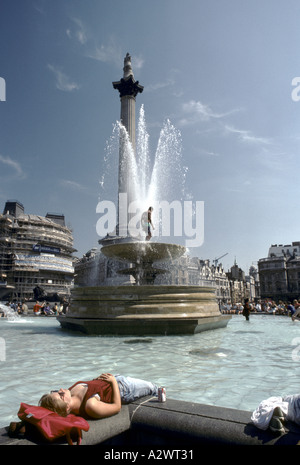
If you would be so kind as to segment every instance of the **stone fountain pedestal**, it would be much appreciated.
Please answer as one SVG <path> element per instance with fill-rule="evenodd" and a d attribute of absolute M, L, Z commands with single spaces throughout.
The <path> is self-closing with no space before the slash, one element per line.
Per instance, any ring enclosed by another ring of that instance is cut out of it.
<path fill-rule="evenodd" d="M 70 309 L 68 313 L 57 317 L 62 327 L 66 329 L 77 330 L 90 335 L 168 335 L 191 334 L 226 326 L 231 317 L 220 313 L 213 288 L 194 286 L 185 286 L 144 285 L 140 286 L 103 286 L 74 288 L 72 292 L 72 300 Z"/>
<path fill-rule="evenodd" d="M 149 284 L 155 274 L 164 270 L 151 266 L 155 263 L 164 262 L 169 259 L 179 258 L 186 251 L 182 245 L 142 242 L 125 242 L 104 246 L 101 250 L 106 256 L 133 263 L 125 272 L 134 276 L 140 285 L 129 286 L 109 286 L 75 287 L 72 291 L 70 308 L 67 314 L 56 317 L 64 329 L 77 330 L 90 335 L 168 335 L 191 334 L 226 326 L 231 317 L 220 313 L 215 294 L 214 288 L 197 286 L 181 285 L 161 285 Z"/>

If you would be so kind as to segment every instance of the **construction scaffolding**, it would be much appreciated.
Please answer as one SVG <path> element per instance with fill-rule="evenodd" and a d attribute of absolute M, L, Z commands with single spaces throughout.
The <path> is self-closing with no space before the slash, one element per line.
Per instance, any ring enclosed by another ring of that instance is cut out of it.
<path fill-rule="evenodd" d="M 21 300 L 34 298 L 33 289 L 38 286 L 44 289 L 47 295 L 58 294 L 65 296 L 70 294 L 70 290 L 73 283 L 74 271 L 73 262 L 74 258 L 72 255 L 75 250 L 73 246 L 73 238 L 71 230 L 65 226 L 63 215 L 49 214 L 45 217 L 34 215 L 25 215 L 23 205 L 16 201 L 8 201 L 0 218 L 0 282 L 5 282 L 15 288 L 13 298 Z"/>

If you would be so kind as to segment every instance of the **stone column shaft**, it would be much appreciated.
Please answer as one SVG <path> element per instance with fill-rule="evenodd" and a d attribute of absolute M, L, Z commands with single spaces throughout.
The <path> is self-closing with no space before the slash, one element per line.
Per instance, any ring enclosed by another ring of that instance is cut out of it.
<path fill-rule="evenodd" d="M 131 143 L 135 153 L 135 146 L 136 142 L 135 137 L 135 102 L 136 100 L 134 96 L 128 95 L 121 97 L 121 121 L 123 125 L 126 129 Z"/>
<path fill-rule="evenodd" d="M 135 81 L 131 65 L 131 58 L 128 52 L 124 60 L 123 77 L 119 82 L 113 82 L 113 87 L 119 91 L 121 104 L 121 123 L 126 128 L 133 151 L 135 153 L 136 144 L 135 137 L 135 108 L 136 94 L 143 92 L 143 87 L 139 85 L 139 81 Z M 120 210 L 118 207 L 117 230 L 117 234 L 128 235 L 128 205 L 134 200 L 132 194 L 132 183 L 130 167 L 127 162 L 125 155 L 124 147 L 121 136 L 120 142 L 119 157 L 119 183 L 118 188 L 119 200 L 120 198 L 120 194 L 127 194 L 127 207 L 122 204 L 122 208 L 126 208 L 126 215 L 122 213 L 122 221 L 120 221 Z"/>

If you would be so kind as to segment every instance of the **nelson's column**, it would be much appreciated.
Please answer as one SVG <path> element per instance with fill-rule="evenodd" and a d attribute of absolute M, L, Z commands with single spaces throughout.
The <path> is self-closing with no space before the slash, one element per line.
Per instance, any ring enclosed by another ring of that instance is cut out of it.
<path fill-rule="evenodd" d="M 119 81 L 112 83 L 114 88 L 118 90 L 119 92 L 121 104 L 121 113 L 120 117 L 121 123 L 125 128 L 132 146 L 133 151 L 135 152 L 135 104 L 137 94 L 143 92 L 144 87 L 140 85 L 138 81 L 135 81 L 131 64 L 131 57 L 129 53 L 127 53 L 124 59 L 123 78 Z M 118 197 L 120 203 L 120 194 L 127 194 L 127 199 L 126 206 L 122 201 L 122 209 L 127 211 L 122 211 L 122 215 L 120 215 L 120 204 L 118 209 L 117 228 L 117 236 L 128 236 L 128 206 L 134 199 L 132 198 L 131 187 L 132 183 L 130 177 L 130 171 L 126 157 L 126 151 L 124 148 L 124 139 L 120 136 L 119 160 Z"/>

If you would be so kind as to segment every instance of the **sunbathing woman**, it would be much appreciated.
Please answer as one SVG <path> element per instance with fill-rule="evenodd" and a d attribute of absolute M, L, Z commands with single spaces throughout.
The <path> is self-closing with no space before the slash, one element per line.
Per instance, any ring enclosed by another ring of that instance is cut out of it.
<path fill-rule="evenodd" d="M 122 403 L 129 403 L 140 397 L 151 395 L 157 396 L 158 389 L 156 385 L 150 382 L 134 378 L 119 375 L 115 376 L 109 373 L 105 373 L 90 381 L 78 381 L 68 389 L 60 389 L 57 391 L 52 391 L 48 394 L 43 395 L 38 404 L 63 416 L 67 416 L 70 413 L 86 418 L 104 418 L 112 416 L 120 411 Z"/>

